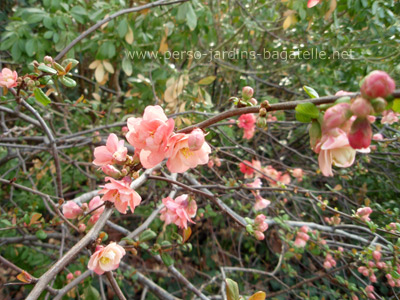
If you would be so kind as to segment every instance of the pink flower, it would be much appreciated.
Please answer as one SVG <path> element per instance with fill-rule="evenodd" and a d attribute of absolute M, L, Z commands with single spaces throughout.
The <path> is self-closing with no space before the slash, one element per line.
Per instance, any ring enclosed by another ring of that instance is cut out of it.
<path fill-rule="evenodd" d="M 367 118 L 357 118 L 353 123 L 351 127 L 350 131 L 347 136 L 350 146 L 354 149 L 359 149 L 368 148 L 370 145 L 372 137 L 372 130 L 370 122 Z"/>
<path fill-rule="evenodd" d="M 300 168 L 296 168 L 292 170 L 292 176 L 296 178 L 300 183 L 303 179 L 304 173 L 302 169 Z"/>
<path fill-rule="evenodd" d="M 239 163 L 240 170 L 245 176 L 249 176 L 245 178 L 247 178 L 251 177 L 254 173 L 254 169 L 251 167 L 250 166 L 252 166 L 252 163 L 250 161 L 244 160 L 243 162 Z M 249 166 L 247 165 L 251 165 Z"/>
<path fill-rule="evenodd" d="M 200 150 L 202 146 L 205 141 L 204 134 L 202 130 L 198 128 L 196 129 L 194 129 L 189 135 L 188 141 L 189 149 L 192 151 L 196 151 Z"/>
<path fill-rule="evenodd" d="M 285 185 L 290 184 L 291 180 L 290 175 L 287 173 L 283 174 L 282 176 L 281 173 L 278 179 L 278 181 Z"/>
<path fill-rule="evenodd" d="M 127 139 L 130 144 L 135 147 L 135 152 L 140 153 L 140 161 L 145 168 L 149 168 L 153 167 L 162 161 L 166 157 L 168 140 L 172 133 L 174 128 L 174 119 L 168 119 L 161 107 L 157 105 L 158 106 L 147 106 L 143 115 L 143 118 L 128 118 L 127 123 L 129 130 L 126 136 Z"/>
<path fill-rule="evenodd" d="M 382 71 L 374 71 L 365 77 L 360 90 L 363 97 L 370 99 L 380 97 L 385 98 L 393 93 L 395 89 L 395 82 L 386 72 Z"/>
<path fill-rule="evenodd" d="M 76 218 L 83 213 L 83 210 L 73 201 L 68 201 L 62 206 L 62 210 L 64 215 L 67 219 L 74 219 Z"/>
<path fill-rule="evenodd" d="M 208 163 L 209 159 L 209 154 L 211 153 L 211 149 L 207 142 L 204 142 L 200 149 L 196 151 L 189 150 L 188 139 L 188 135 L 186 134 L 179 133 L 172 136 L 169 140 L 169 148 L 167 166 L 169 170 L 173 173 L 182 173 L 190 168 L 194 168 L 198 165 L 203 165 Z"/>
<path fill-rule="evenodd" d="M 361 218 L 361 220 L 366 221 L 370 221 L 369 215 L 373 212 L 371 208 L 369 207 L 365 207 L 363 208 L 359 208 L 356 213 L 357 216 Z"/>
<path fill-rule="evenodd" d="M 133 213 L 136 206 L 138 206 L 142 200 L 140 196 L 137 192 L 130 188 L 131 178 L 125 177 L 121 180 L 116 180 L 110 177 L 106 177 L 104 181 L 110 181 L 110 183 L 106 183 L 103 187 L 103 189 L 98 193 L 103 194 L 102 201 L 108 201 L 113 202 L 116 208 L 120 213 L 125 214 L 128 206 Z"/>
<path fill-rule="evenodd" d="M 244 114 L 239 117 L 239 122 L 238 127 L 242 128 L 244 129 L 244 133 L 243 138 L 247 139 L 251 139 L 254 135 L 255 129 L 256 118 L 253 113 L 252 115 L 251 113 L 249 114 Z"/>
<path fill-rule="evenodd" d="M 271 185 L 276 185 L 278 180 L 279 180 L 280 174 L 280 172 L 279 172 L 270 165 L 268 165 L 263 169 L 263 173 L 267 175 L 262 177 L 267 180 Z"/>
<path fill-rule="evenodd" d="M 254 209 L 257 211 L 261 210 L 267 207 L 271 204 L 271 201 L 270 201 L 266 199 L 262 198 L 259 192 L 260 191 L 256 191 L 255 196 L 256 202 L 254 206 Z"/>
<path fill-rule="evenodd" d="M 127 149 L 124 145 L 124 141 L 122 140 L 118 141 L 118 137 L 114 134 L 110 134 L 107 140 L 106 146 L 102 146 L 94 148 L 94 153 L 95 159 L 93 163 L 98 166 L 103 166 L 111 164 L 120 163 L 125 163 L 127 156 Z"/>
<path fill-rule="evenodd" d="M 95 210 L 91 213 L 92 215 L 88 222 L 91 224 L 95 224 L 103 212 L 105 208 L 104 205 L 99 208 Z M 89 209 L 90 211 L 98 207 L 103 204 L 104 204 L 104 202 L 99 196 L 95 196 L 89 203 Z"/>
<path fill-rule="evenodd" d="M 310 8 L 314 7 L 315 6 L 321 2 L 321 0 L 308 0 L 308 2 L 307 7 Z"/>
<path fill-rule="evenodd" d="M 383 135 L 379 133 L 375 134 L 374 134 L 372 138 L 372 139 L 376 141 L 380 141 L 384 139 Z"/>
<path fill-rule="evenodd" d="M 106 272 L 114 270 L 118 268 L 122 257 L 126 254 L 125 249 L 114 242 L 105 247 L 103 246 L 97 246 L 95 253 L 91 257 L 88 263 L 88 269 L 93 271 L 100 276 Z"/>
<path fill-rule="evenodd" d="M 262 186 L 262 182 L 261 182 L 260 178 L 256 178 L 254 182 L 250 183 L 248 183 L 245 185 L 251 188 L 260 188 Z"/>
<path fill-rule="evenodd" d="M 324 130 L 327 130 L 342 126 L 351 116 L 350 108 L 350 104 L 348 103 L 339 103 L 327 109 L 324 115 L 324 119 L 323 124 Z"/>
<path fill-rule="evenodd" d="M 392 110 L 387 110 L 382 113 L 383 118 L 382 116 L 381 123 L 384 124 L 390 124 L 390 125 L 396 122 L 398 122 L 400 114 L 398 113 L 396 113 Z"/>
<path fill-rule="evenodd" d="M 160 219 L 167 224 L 175 223 L 178 227 L 187 229 L 187 222 L 194 223 L 191 219 L 196 215 L 197 207 L 197 203 L 193 200 L 188 200 L 188 195 L 185 194 L 173 199 L 169 197 L 163 199 L 162 201 L 165 206 L 161 211 L 161 215 Z"/>
<path fill-rule="evenodd" d="M 7 68 L 3 68 L 0 74 L 0 87 L 9 88 L 7 89 L 11 88 L 16 87 L 18 83 L 17 82 L 18 75 L 16 71 L 11 71 L 11 70 Z"/>
<path fill-rule="evenodd" d="M 332 163 L 339 167 L 344 168 L 351 166 L 355 160 L 355 156 L 356 152 L 350 145 L 346 133 L 342 130 L 337 128 L 324 133 L 322 137 L 320 142 L 316 146 L 316 152 L 320 154 L 318 159 L 319 163 L 319 166 L 324 176 L 333 176 L 332 169 Z"/>

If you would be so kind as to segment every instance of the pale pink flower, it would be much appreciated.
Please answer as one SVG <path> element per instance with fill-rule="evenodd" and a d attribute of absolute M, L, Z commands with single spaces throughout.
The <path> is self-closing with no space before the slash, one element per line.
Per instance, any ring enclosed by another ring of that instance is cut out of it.
<path fill-rule="evenodd" d="M 73 201 L 68 201 L 62 206 L 62 210 L 64 215 L 67 219 L 74 219 L 76 218 L 83 213 L 83 211 L 79 205 L 78 205 Z"/>
<path fill-rule="evenodd" d="M 291 180 L 290 175 L 287 173 L 284 174 L 279 176 L 278 181 L 285 185 L 290 184 Z"/>
<path fill-rule="evenodd" d="M 122 140 L 118 141 L 118 137 L 114 134 L 110 134 L 108 138 L 105 146 L 100 146 L 95 148 L 94 151 L 95 160 L 92 163 L 98 166 L 103 166 L 111 164 L 120 163 L 125 163 L 127 156 L 127 149 L 124 145 L 124 141 Z"/>
<path fill-rule="evenodd" d="M 250 183 L 248 183 L 245 185 L 251 188 L 260 188 L 262 186 L 262 182 L 261 182 L 260 178 L 256 178 L 254 182 Z"/>
<path fill-rule="evenodd" d="M 168 139 L 171 135 L 174 128 L 174 119 L 168 119 L 161 107 L 157 105 L 158 106 L 148 106 L 146 107 L 142 118 L 128 118 L 127 123 L 129 130 L 126 136 L 127 139 L 130 144 L 135 147 L 135 152 L 140 153 L 140 161 L 144 168 L 149 168 L 153 167 L 159 163 L 165 158 L 167 153 Z"/>
<path fill-rule="evenodd" d="M 267 207 L 271 204 L 271 201 L 266 199 L 262 198 L 259 192 L 260 191 L 257 191 L 255 197 L 256 201 L 254 207 L 255 210 L 258 211 L 263 209 Z"/>
<path fill-rule="evenodd" d="M 126 253 L 124 248 L 114 242 L 105 247 L 100 245 L 96 249 L 95 253 L 90 257 L 88 264 L 88 269 L 93 271 L 100 276 L 106 272 L 114 270 L 118 268 L 122 258 Z"/>
<path fill-rule="evenodd" d="M 374 211 L 369 207 L 362 207 L 364 208 L 359 208 L 356 213 L 357 216 L 361 218 L 361 220 L 366 221 L 370 221 L 369 215 Z"/>
<path fill-rule="evenodd" d="M 3 68 L 0 74 L 0 87 L 9 88 L 7 89 L 11 88 L 16 87 L 18 83 L 17 82 L 18 75 L 16 71 L 11 71 L 11 70 L 7 68 Z"/>
<path fill-rule="evenodd" d="M 350 145 L 346 133 L 342 130 L 337 128 L 324 133 L 320 142 L 316 146 L 315 152 L 320 154 L 318 159 L 319 163 L 319 166 L 324 176 L 333 176 L 332 169 L 332 164 L 338 167 L 345 168 L 351 166 L 355 160 L 355 156 L 356 152 Z"/>
<path fill-rule="evenodd" d="M 167 224 L 175 223 L 178 227 L 187 229 L 187 222 L 196 223 L 191 219 L 196 215 L 197 207 L 197 203 L 193 200 L 188 200 L 188 195 L 185 194 L 173 199 L 169 197 L 163 199 L 162 201 L 165 206 L 161 211 L 161 215 L 160 219 Z"/>
<path fill-rule="evenodd" d="M 378 134 L 374 134 L 372 138 L 372 139 L 376 141 L 380 141 L 384 139 L 383 135 L 380 133 L 376 133 Z"/>
<path fill-rule="evenodd" d="M 96 223 L 100 216 L 103 212 L 105 208 L 105 206 L 104 205 L 99 208 L 95 210 L 91 213 L 92 215 L 88 222 L 93 225 L 94 224 Z M 89 210 L 92 210 L 98 207 L 103 204 L 104 204 L 104 202 L 99 196 L 95 196 L 89 203 Z"/>
<path fill-rule="evenodd" d="M 392 110 L 385 110 L 387 111 L 383 111 L 382 116 L 381 123 L 384 124 L 390 124 L 390 125 L 396 122 L 398 122 L 400 114 L 398 113 L 396 113 Z"/>
<path fill-rule="evenodd" d="M 267 176 L 263 176 L 264 180 L 265 179 L 273 186 L 277 184 L 277 181 L 279 181 L 280 173 L 270 165 L 269 165 L 262 169 L 263 173 Z"/>
<path fill-rule="evenodd" d="M 209 159 L 209 154 L 211 153 L 211 149 L 207 142 L 204 142 L 202 146 L 199 150 L 195 151 L 190 151 L 188 143 L 188 135 L 186 134 L 179 133 L 174 135 L 170 138 L 168 143 L 169 147 L 167 166 L 169 170 L 173 173 L 182 173 L 190 168 L 194 168 L 198 165 L 203 165 L 208 163 Z"/>
<path fill-rule="evenodd" d="M 295 177 L 300 183 L 303 180 L 304 172 L 301 168 L 296 168 L 292 170 L 292 176 Z"/>
<path fill-rule="evenodd" d="M 249 114 L 244 114 L 239 117 L 239 122 L 238 127 L 242 128 L 244 129 L 244 133 L 243 138 L 247 139 L 251 139 L 254 136 L 255 130 L 256 117 L 252 114 L 251 113 Z"/>
<path fill-rule="evenodd" d="M 131 178 L 125 177 L 121 180 L 116 180 L 110 177 L 106 177 L 104 181 L 110 181 L 110 183 L 106 183 L 103 187 L 103 189 L 98 193 L 103 194 L 102 201 L 108 201 L 113 202 L 116 208 L 120 213 L 125 214 L 128 206 L 133 213 L 135 208 L 135 207 L 139 205 L 142 200 L 140 196 L 137 192 L 130 188 Z"/>

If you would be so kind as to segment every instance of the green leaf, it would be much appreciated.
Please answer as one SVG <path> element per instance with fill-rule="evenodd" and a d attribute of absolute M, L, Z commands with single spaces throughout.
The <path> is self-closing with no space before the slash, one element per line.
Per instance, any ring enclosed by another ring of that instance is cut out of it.
<path fill-rule="evenodd" d="M 84 290 L 84 299 L 87 300 L 96 300 L 101 299 L 100 293 L 97 290 L 97 289 L 90 285 Z"/>
<path fill-rule="evenodd" d="M 57 73 L 58 72 L 54 69 L 43 64 L 40 64 L 38 68 L 41 71 L 45 73 L 48 73 L 52 75 L 56 75 Z"/>
<path fill-rule="evenodd" d="M 122 62 L 122 68 L 123 70 L 127 76 L 131 76 L 133 71 L 133 67 L 131 61 L 128 56 L 125 56 Z"/>
<path fill-rule="evenodd" d="M 76 81 L 74 80 L 69 77 L 65 76 L 63 76 L 59 77 L 60 82 L 64 85 L 64 86 L 69 87 L 71 88 L 76 86 Z"/>
<path fill-rule="evenodd" d="M 52 102 L 51 101 L 49 97 L 39 88 L 35 88 L 33 92 L 36 99 L 39 102 L 45 106 Z"/>
<path fill-rule="evenodd" d="M 139 238 L 140 242 L 143 242 L 148 241 L 156 237 L 158 235 L 155 232 L 150 229 L 148 229 L 146 230 L 140 234 Z"/>
<path fill-rule="evenodd" d="M 216 78 L 216 76 L 210 76 L 206 77 L 202 79 L 199 81 L 198 82 L 199 85 L 208 85 L 212 83 Z"/>
<path fill-rule="evenodd" d="M 186 2 L 185 5 L 186 3 L 188 7 L 186 15 L 186 22 L 191 31 L 192 31 L 196 28 L 197 24 L 197 16 L 195 12 L 191 3 Z"/>
<path fill-rule="evenodd" d="M 169 254 L 164 252 L 164 253 L 161 254 L 161 258 L 164 263 L 167 267 L 171 266 L 174 262 L 174 260 Z"/>
<path fill-rule="evenodd" d="M 317 92 L 312 88 L 307 86 L 303 86 L 304 91 L 312 98 L 319 98 L 319 96 Z"/>
<path fill-rule="evenodd" d="M 123 38 L 126 34 L 128 31 L 128 26 L 129 26 L 127 21 L 126 19 L 122 19 L 117 28 L 117 31 L 120 38 Z"/>
<path fill-rule="evenodd" d="M 36 52 L 37 50 L 37 45 L 36 40 L 32 39 L 29 39 L 25 46 L 26 53 L 27 51 L 28 56 L 32 57 Z"/>
<path fill-rule="evenodd" d="M 319 115 L 319 109 L 312 103 L 303 103 L 298 105 L 297 105 L 295 109 L 296 111 L 296 119 L 301 122 L 307 123 L 311 121 L 313 119 L 317 119 Z"/>
<path fill-rule="evenodd" d="M 53 36 L 54 32 L 52 31 L 48 31 L 42 36 L 46 39 L 51 39 Z"/>
<path fill-rule="evenodd" d="M 392 110 L 395 112 L 400 113 L 400 99 L 396 99 L 393 101 Z"/>
<path fill-rule="evenodd" d="M 37 231 L 35 235 L 40 239 L 42 240 L 47 238 L 47 234 L 42 230 L 38 230 L 40 231 Z"/>
<path fill-rule="evenodd" d="M 225 280 L 226 284 L 226 291 L 227 299 L 230 300 L 239 300 L 240 294 L 239 296 L 239 291 L 238 284 L 234 281 L 231 279 L 228 278 Z"/>

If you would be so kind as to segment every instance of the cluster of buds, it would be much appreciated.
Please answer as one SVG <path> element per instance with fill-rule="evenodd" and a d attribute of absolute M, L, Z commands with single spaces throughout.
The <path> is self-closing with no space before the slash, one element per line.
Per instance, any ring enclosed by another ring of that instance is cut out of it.
<path fill-rule="evenodd" d="M 88 204 L 84 203 L 80 206 L 73 201 L 67 201 L 62 207 L 62 211 L 65 217 L 72 220 L 81 217 L 85 216 L 86 217 L 91 216 L 88 220 L 88 225 L 94 225 L 97 221 L 104 210 L 104 202 L 99 196 L 95 196 Z M 79 223 L 78 228 L 80 232 L 84 232 L 86 230 L 86 226 L 83 219 L 82 222 Z"/>
<path fill-rule="evenodd" d="M 294 244 L 294 246 L 301 248 L 304 248 L 306 245 L 310 237 L 308 234 L 309 228 L 306 226 L 302 226 L 297 233 L 296 238 Z"/>
<path fill-rule="evenodd" d="M 336 215 L 332 217 L 325 217 L 325 222 L 326 222 L 330 225 L 339 225 L 341 223 L 341 219 L 339 215 Z"/>
<path fill-rule="evenodd" d="M 356 213 L 356 216 L 360 218 L 361 220 L 365 222 L 369 222 L 370 220 L 369 215 L 374 211 L 369 207 L 365 207 L 363 208 L 359 208 Z"/>
<path fill-rule="evenodd" d="M 76 277 L 79 277 L 81 275 L 81 271 L 78 270 L 73 273 L 68 273 L 66 277 L 69 283 L 71 281 Z"/>
<path fill-rule="evenodd" d="M 264 232 L 268 229 L 268 224 L 266 220 L 266 216 L 262 214 L 259 214 L 254 220 L 247 218 L 246 217 L 246 222 L 249 224 L 246 226 L 246 230 L 251 234 L 258 240 L 264 240 L 265 238 Z"/>
<path fill-rule="evenodd" d="M 325 258 L 324 264 L 323 264 L 325 269 L 329 269 L 336 266 L 336 261 L 331 254 L 328 253 Z"/>
<path fill-rule="evenodd" d="M 239 108 L 249 106 L 253 106 L 257 105 L 258 101 L 254 98 L 253 99 L 254 92 L 253 88 L 249 86 L 245 86 L 242 90 L 242 98 L 232 97 L 230 99 L 234 104 L 236 106 Z"/>

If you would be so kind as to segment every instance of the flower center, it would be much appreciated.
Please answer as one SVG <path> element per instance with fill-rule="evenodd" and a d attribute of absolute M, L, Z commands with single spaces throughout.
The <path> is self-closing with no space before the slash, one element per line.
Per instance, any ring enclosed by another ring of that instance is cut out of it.
<path fill-rule="evenodd" d="M 188 147 L 185 147 L 180 150 L 182 154 L 185 158 L 188 158 L 193 155 L 193 152 L 191 151 L 190 150 Z"/>
<path fill-rule="evenodd" d="M 102 256 L 100 260 L 101 264 L 105 265 L 109 264 L 111 260 L 110 259 L 110 258 Z"/>

